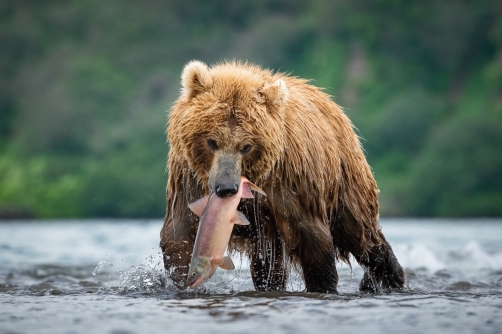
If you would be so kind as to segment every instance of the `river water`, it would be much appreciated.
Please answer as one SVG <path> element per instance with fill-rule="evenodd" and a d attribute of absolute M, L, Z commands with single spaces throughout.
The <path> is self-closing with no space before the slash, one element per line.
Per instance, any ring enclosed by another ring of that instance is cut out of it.
<path fill-rule="evenodd" d="M 407 273 L 408 285 L 406 292 L 372 295 L 358 293 L 358 283 L 364 271 L 358 266 L 337 265 L 340 278 L 338 295 L 304 293 L 301 278 L 293 274 L 286 292 L 262 293 L 253 290 L 247 259 L 235 256 L 236 270 L 231 272 L 218 271 L 203 289 L 193 292 L 176 291 L 165 277 L 158 245 L 162 220 L 24 221 L 0 222 L 0 333 L 266 333 L 307 333 L 322 332 L 345 333 L 419 333 L 428 332 L 453 333 L 502 333 L 502 220 L 439 220 L 381 219 L 383 231 Z"/>

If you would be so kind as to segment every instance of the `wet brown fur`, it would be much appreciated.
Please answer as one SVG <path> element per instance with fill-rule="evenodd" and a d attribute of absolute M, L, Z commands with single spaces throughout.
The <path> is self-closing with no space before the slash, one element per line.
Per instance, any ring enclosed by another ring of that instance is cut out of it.
<path fill-rule="evenodd" d="M 185 67 L 182 77 L 183 91 L 171 110 L 167 129 L 170 148 L 168 163 L 169 174 L 166 215 L 161 235 L 161 245 L 167 272 L 178 287 L 183 287 L 196 232 L 198 220 L 188 209 L 188 204 L 208 193 L 208 181 L 215 154 L 207 145 L 207 138 L 213 138 L 223 150 L 236 153 L 247 143 L 252 144 L 253 150 L 242 157 L 242 174 L 265 191 L 269 196 L 241 202 L 240 208 L 249 218 L 251 226 L 235 226 L 229 246 L 229 250 L 247 253 L 251 260 L 251 272 L 257 290 L 281 290 L 285 289 L 289 264 L 302 268 L 307 291 L 335 292 L 338 279 L 335 266 L 336 258 L 348 262 L 350 252 L 367 271 L 361 283 L 361 290 L 375 292 L 381 288 L 401 288 L 404 283 L 404 273 L 383 235 L 378 222 L 378 188 L 351 123 L 340 107 L 318 88 L 309 84 L 306 80 L 268 71 L 247 63 L 227 62 L 209 68 L 201 62 L 191 62 Z"/>

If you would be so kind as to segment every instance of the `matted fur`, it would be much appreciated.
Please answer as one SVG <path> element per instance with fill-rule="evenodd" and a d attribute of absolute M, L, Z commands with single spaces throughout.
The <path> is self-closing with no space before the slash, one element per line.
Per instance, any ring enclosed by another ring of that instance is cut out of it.
<path fill-rule="evenodd" d="M 164 226 L 161 232 L 161 244 L 166 268 L 176 284 L 182 287 L 190 258 L 198 222 L 188 209 L 188 204 L 208 192 L 208 175 L 213 163 L 214 153 L 207 145 L 207 138 L 215 139 L 218 146 L 237 153 L 246 144 L 252 144 L 253 150 L 242 158 L 242 174 L 263 189 L 269 196 L 242 203 L 240 207 L 252 222 L 250 226 L 236 226 L 229 246 L 230 250 L 245 252 L 250 256 L 255 287 L 262 290 L 283 289 L 287 278 L 287 259 L 303 268 L 307 291 L 336 291 L 337 278 L 334 263 L 335 257 L 348 262 L 350 253 L 376 276 L 387 275 L 396 276 L 397 283 L 389 286 L 398 287 L 404 285 L 404 274 L 396 260 L 385 268 L 370 268 L 371 256 L 382 245 L 387 245 L 378 222 L 378 189 L 370 168 L 367 163 L 352 124 L 340 107 L 318 88 L 309 84 L 306 80 L 268 71 L 247 63 L 226 62 L 209 67 L 197 60 L 187 64 L 182 73 L 182 93 L 170 112 L 167 132 L 170 149 L 168 164 L 167 207 Z M 389 250 L 393 254 L 389 244 L 381 253 Z"/>

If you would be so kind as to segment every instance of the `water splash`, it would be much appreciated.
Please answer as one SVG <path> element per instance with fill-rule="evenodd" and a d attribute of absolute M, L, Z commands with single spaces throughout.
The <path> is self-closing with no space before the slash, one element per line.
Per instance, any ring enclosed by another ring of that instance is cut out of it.
<path fill-rule="evenodd" d="M 95 276 L 101 272 L 104 268 L 102 267 L 106 266 L 113 267 L 113 265 L 109 260 L 108 262 L 107 257 L 109 256 L 105 255 L 105 260 L 99 262 L 97 266 L 95 268 L 92 273 L 93 276 Z M 109 277 L 111 277 L 111 274 L 109 274 Z"/>

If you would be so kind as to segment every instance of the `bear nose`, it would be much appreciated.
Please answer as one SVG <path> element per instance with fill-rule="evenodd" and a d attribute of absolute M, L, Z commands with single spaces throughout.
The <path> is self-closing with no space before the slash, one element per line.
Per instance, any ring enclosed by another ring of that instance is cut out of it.
<path fill-rule="evenodd" d="M 237 194 L 239 186 L 238 184 L 234 183 L 231 183 L 227 184 L 221 184 L 217 185 L 215 191 L 217 196 L 220 197 L 226 197 L 231 196 Z"/>

